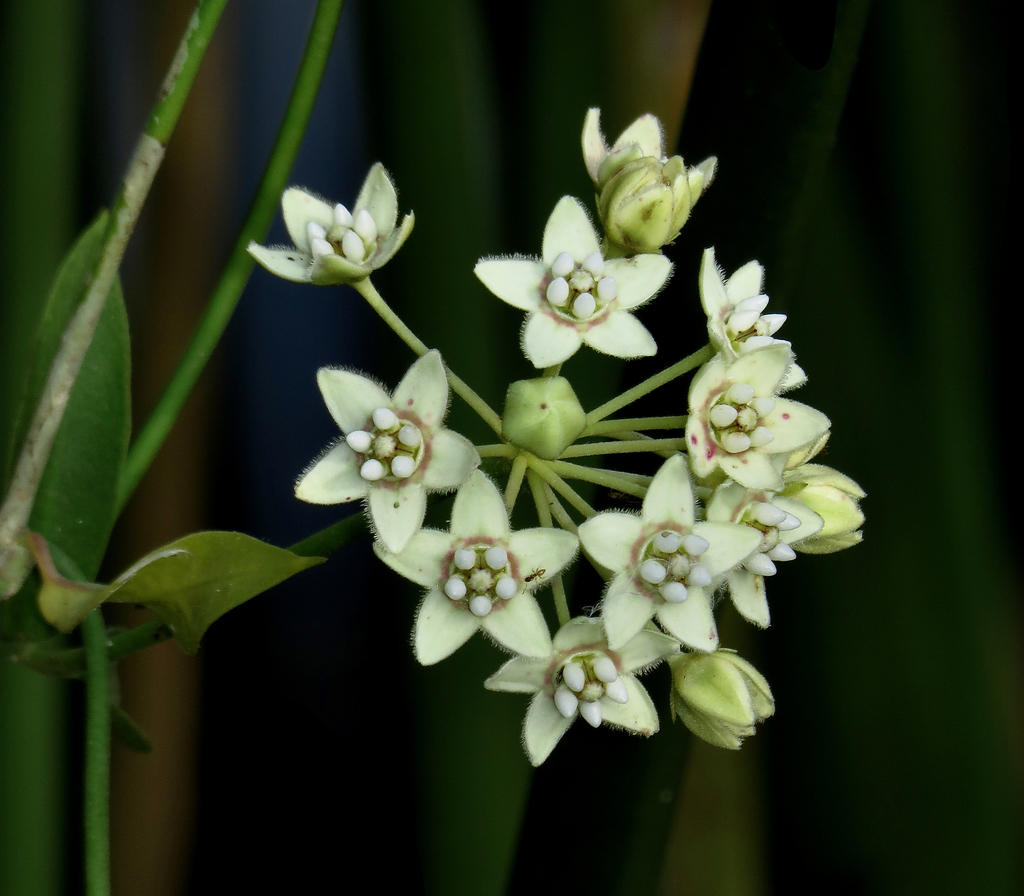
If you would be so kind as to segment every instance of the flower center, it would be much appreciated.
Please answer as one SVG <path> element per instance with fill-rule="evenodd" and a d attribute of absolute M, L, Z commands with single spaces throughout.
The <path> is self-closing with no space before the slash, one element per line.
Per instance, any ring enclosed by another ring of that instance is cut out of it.
<path fill-rule="evenodd" d="M 356 430 L 346 435 L 346 442 L 360 457 L 360 474 L 363 479 L 369 481 L 387 480 L 394 481 L 405 479 L 412 475 L 420 464 L 423 454 L 423 440 L 421 431 L 413 424 L 401 419 L 389 408 L 381 407 L 373 412 L 371 426 L 365 430 Z"/>
<path fill-rule="evenodd" d="M 559 317 L 574 322 L 586 321 L 594 317 L 617 297 L 617 284 L 613 277 L 604 276 L 604 261 L 600 252 L 591 253 L 581 263 L 577 263 L 567 252 L 562 252 L 553 260 L 545 293 L 546 301 Z"/>
<path fill-rule="evenodd" d="M 554 699 L 557 710 L 566 718 L 571 718 L 578 709 L 581 715 L 592 727 L 598 727 L 602 720 L 601 698 L 605 696 L 621 704 L 628 702 L 628 692 L 621 678 L 615 661 L 604 652 L 588 651 L 573 655 L 565 661 L 555 674 L 554 679 L 555 688 Z"/>
<path fill-rule="evenodd" d="M 707 540 L 695 534 L 683 534 L 670 530 L 663 530 L 650 539 L 641 551 L 640 560 L 635 570 L 642 586 L 657 592 L 666 602 L 681 603 L 688 598 L 688 587 L 704 587 L 711 584 L 712 578 L 709 572 L 700 562 L 700 557 L 710 548 Z"/>
<path fill-rule="evenodd" d="M 744 299 L 737 304 L 726 317 L 725 325 L 728 336 L 733 343 L 740 344 L 747 350 L 764 346 L 772 343 L 774 335 L 786 320 L 786 314 L 762 314 L 769 301 L 768 296 L 762 294 Z"/>
<path fill-rule="evenodd" d="M 767 576 L 774 575 L 777 570 L 774 562 L 794 560 L 797 555 L 791 546 L 782 540 L 782 532 L 791 531 L 801 526 L 801 521 L 796 517 L 768 501 L 756 501 L 746 508 L 740 521 L 761 533 L 761 542 L 758 549 L 742 563 L 743 567 L 756 575 Z"/>
<path fill-rule="evenodd" d="M 497 605 L 501 605 L 520 592 L 520 584 L 511 572 L 510 560 L 506 549 L 500 546 L 481 544 L 469 544 L 454 551 L 443 587 L 446 596 L 455 603 L 466 601 L 469 610 L 476 616 L 486 616 Z"/>
<path fill-rule="evenodd" d="M 764 420 L 775 408 L 775 401 L 768 397 L 758 397 L 750 384 L 741 382 L 732 384 L 718 399 L 709 411 L 708 416 L 715 440 L 726 451 L 732 454 L 742 453 L 752 447 L 759 448 L 767 446 L 774 438 L 772 432 L 762 424 Z"/>
<path fill-rule="evenodd" d="M 378 245 L 378 233 L 376 224 L 368 211 L 364 209 L 352 215 L 345 206 L 339 203 L 334 208 L 334 223 L 328 232 L 317 222 L 308 222 L 307 231 L 311 252 L 314 257 L 337 254 L 356 264 L 362 263 L 376 252 Z"/>

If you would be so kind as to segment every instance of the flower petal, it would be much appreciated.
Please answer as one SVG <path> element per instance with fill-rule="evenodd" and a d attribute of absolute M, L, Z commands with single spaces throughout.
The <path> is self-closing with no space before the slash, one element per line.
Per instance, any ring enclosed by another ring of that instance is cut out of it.
<path fill-rule="evenodd" d="M 717 456 L 720 449 L 711 439 L 707 424 L 702 418 L 691 412 L 686 425 L 685 433 L 692 474 L 699 479 L 705 479 L 713 474 L 717 467 Z"/>
<path fill-rule="evenodd" d="M 778 392 L 783 393 L 799 387 L 803 385 L 807 382 L 807 376 L 804 370 L 794 361 L 790 366 L 780 383 L 778 388 Z"/>
<path fill-rule="evenodd" d="M 731 311 L 731 306 L 721 272 L 716 263 L 714 247 L 705 249 L 702 259 L 699 276 L 700 296 L 703 307 L 709 319 L 713 321 L 720 321 Z"/>
<path fill-rule="evenodd" d="M 328 232 L 334 225 L 334 207 L 323 199 L 301 188 L 292 187 L 285 190 L 282 199 L 282 213 L 285 225 L 295 246 L 303 252 L 308 254 L 310 250 L 307 228 L 307 224 L 311 222 L 317 223 Z"/>
<path fill-rule="evenodd" d="M 694 500 L 688 466 L 684 455 L 674 455 L 662 464 L 652 481 L 642 505 L 642 517 L 645 523 L 660 524 L 671 520 L 686 526 L 692 526 L 694 519 Z"/>
<path fill-rule="evenodd" d="M 797 500 L 781 497 L 775 497 L 772 501 L 776 506 L 800 520 L 801 525 L 794 529 L 780 532 L 781 540 L 788 544 L 793 544 L 802 540 L 818 534 L 824 526 L 824 520 L 819 514 Z"/>
<path fill-rule="evenodd" d="M 640 631 L 617 651 L 622 669 L 626 672 L 645 671 L 660 662 L 663 658 L 679 653 L 679 645 L 676 640 L 651 626 Z"/>
<path fill-rule="evenodd" d="M 294 282 L 310 282 L 312 257 L 295 249 L 276 249 L 264 247 L 254 242 L 250 242 L 247 251 L 260 265 L 270 272 L 284 279 Z"/>
<path fill-rule="evenodd" d="M 551 639 L 545 619 L 535 598 L 530 593 L 520 593 L 481 618 L 481 626 L 496 642 L 514 652 L 525 656 L 541 658 L 550 656 L 552 649 Z"/>
<path fill-rule="evenodd" d="M 342 431 L 347 435 L 352 431 L 361 430 L 368 425 L 373 411 L 380 407 L 391 407 L 391 398 L 380 386 L 367 378 L 346 370 L 327 368 L 321 368 L 317 375 L 317 382 L 329 412 Z"/>
<path fill-rule="evenodd" d="M 654 735 L 659 729 L 659 722 L 656 710 L 646 689 L 631 674 L 625 674 L 620 676 L 628 695 L 628 700 L 623 705 L 603 696 L 599 702 L 602 709 L 602 721 L 613 727 L 624 728 L 646 736 Z"/>
<path fill-rule="evenodd" d="M 662 626 L 685 645 L 698 651 L 707 652 L 715 650 L 718 645 L 718 632 L 712 612 L 710 598 L 703 588 L 690 587 L 686 601 L 681 603 L 665 603 L 657 608 L 657 619 Z"/>
<path fill-rule="evenodd" d="M 605 262 L 604 275 L 614 278 L 616 282 L 618 308 L 627 310 L 635 308 L 643 304 L 656 294 L 664 286 L 671 275 L 673 266 L 666 256 L 658 254 L 644 254 L 626 258 L 611 259 Z"/>
<path fill-rule="evenodd" d="M 522 348 L 527 357 L 538 369 L 561 363 L 569 358 L 579 349 L 583 341 L 575 326 L 557 321 L 547 313 L 537 311 L 528 317 L 522 335 Z"/>
<path fill-rule="evenodd" d="M 377 535 L 389 550 L 397 553 L 403 551 L 422 524 L 426 507 L 426 490 L 419 482 L 404 481 L 399 485 L 376 483 L 369 488 L 369 510 Z"/>
<path fill-rule="evenodd" d="M 377 250 L 370 258 L 371 266 L 375 271 L 387 263 L 404 243 L 412 232 L 415 222 L 414 212 L 409 212 L 403 218 L 400 226 L 389 234 L 380 244 Z"/>
<path fill-rule="evenodd" d="M 609 649 L 619 650 L 645 626 L 655 613 L 655 606 L 651 600 L 635 589 L 631 575 L 626 572 L 621 572 L 612 579 L 601 605 L 601 612 L 607 634 Z"/>
<path fill-rule="evenodd" d="M 747 263 L 736 270 L 728 280 L 725 288 L 730 304 L 734 305 L 743 300 L 761 294 L 764 280 L 764 267 L 755 260 Z"/>
<path fill-rule="evenodd" d="M 691 383 L 688 398 L 688 405 L 691 418 L 708 407 L 713 397 L 726 389 L 726 363 L 720 355 L 716 355 L 699 369 Z"/>
<path fill-rule="evenodd" d="M 431 350 L 421 357 L 410 367 L 396 388 L 391 405 L 397 413 L 406 412 L 416 414 L 425 429 L 431 430 L 439 426 L 443 420 L 448 407 L 449 387 L 446 372 L 440 353 L 436 350 Z"/>
<path fill-rule="evenodd" d="M 518 693 L 534 693 L 543 689 L 545 682 L 545 675 L 550 661 L 549 658 L 540 659 L 524 657 L 515 657 L 504 664 L 500 669 L 484 681 L 485 688 L 494 691 Z"/>
<path fill-rule="evenodd" d="M 491 480 L 483 473 L 478 470 L 471 474 L 469 479 L 458 489 L 452 510 L 450 532 L 455 539 L 482 537 L 508 539 L 510 532 L 509 522 L 502 495 Z"/>
<path fill-rule="evenodd" d="M 350 502 L 363 497 L 367 494 L 369 483 L 360 476 L 357 457 L 348 445 L 342 442 L 333 447 L 309 468 L 295 486 L 296 497 L 308 503 L 326 505 Z"/>
<path fill-rule="evenodd" d="M 575 557 L 579 544 L 577 537 L 571 533 L 560 529 L 548 528 L 533 528 L 513 532 L 509 539 L 509 552 L 518 562 L 520 577 L 533 576 L 528 584 L 529 590 L 536 590 L 564 569 Z"/>
<path fill-rule="evenodd" d="M 397 218 L 397 198 L 394 186 L 383 165 L 378 162 L 372 166 L 365 180 L 352 212 L 354 217 L 359 210 L 366 209 L 373 219 L 380 237 L 388 235 L 394 230 Z"/>
<path fill-rule="evenodd" d="M 566 718 L 555 707 L 553 698 L 542 692 L 535 695 L 529 707 L 524 722 L 523 740 L 531 763 L 536 767 L 544 762 L 577 716 Z"/>
<path fill-rule="evenodd" d="M 485 287 L 501 300 L 521 310 L 533 311 L 540 307 L 540 292 L 541 284 L 547 273 L 547 266 L 533 260 L 523 259 L 506 259 L 497 258 L 480 260 L 473 270 Z"/>
<path fill-rule="evenodd" d="M 788 344 L 781 342 L 744 353 L 728 367 L 727 378 L 733 383 L 744 382 L 750 384 L 758 396 L 768 396 L 774 394 L 780 381 L 791 364 L 792 354 Z"/>
<path fill-rule="evenodd" d="M 694 527 L 694 532 L 709 542 L 708 550 L 700 556 L 700 564 L 715 578 L 733 568 L 743 561 L 760 545 L 761 537 L 759 531 L 750 526 L 728 522 L 699 522 Z"/>
<path fill-rule="evenodd" d="M 310 281 L 317 286 L 349 284 L 363 279 L 368 276 L 372 269 L 367 263 L 353 263 L 343 256 L 335 254 L 318 255 L 314 260 L 310 273 Z"/>
<path fill-rule="evenodd" d="M 571 652 L 584 645 L 605 643 L 605 633 L 603 624 L 600 619 L 585 617 L 575 617 L 563 625 L 555 635 L 553 639 L 553 646 L 555 650 L 565 653 Z"/>
<path fill-rule="evenodd" d="M 544 229 L 542 255 L 544 265 L 548 268 L 561 252 L 566 252 L 577 262 L 582 262 L 588 255 L 599 250 L 598 239 L 587 212 L 578 200 L 570 196 L 564 196 L 556 205 L 549 218 Z"/>
<path fill-rule="evenodd" d="M 592 180 L 596 183 L 599 169 L 601 163 L 608 152 L 600 127 L 600 109 L 592 108 L 587 111 L 582 134 L 582 145 L 585 164 Z"/>
<path fill-rule="evenodd" d="M 751 449 L 738 454 L 729 454 L 723 451 L 718 452 L 717 457 L 722 470 L 731 478 L 748 489 L 757 490 L 781 490 L 783 483 L 782 477 L 767 455 L 756 449 Z"/>
<path fill-rule="evenodd" d="M 789 399 L 778 398 L 774 410 L 764 419 L 763 424 L 775 437 L 767 447 L 773 453 L 789 453 L 813 441 L 829 428 L 831 422 L 823 413 L 811 407 Z"/>
<path fill-rule="evenodd" d="M 653 114 L 647 113 L 639 117 L 621 133 L 611 149 L 617 149 L 632 143 L 638 144 L 645 155 L 654 157 L 661 161 L 663 154 L 663 139 L 660 121 Z"/>
<path fill-rule="evenodd" d="M 603 512 L 584 522 L 578 529 L 578 534 L 582 547 L 589 557 L 603 567 L 613 572 L 622 571 L 630 565 L 632 548 L 641 535 L 644 527 L 642 518 L 633 514 L 620 512 Z"/>
<path fill-rule="evenodd" d="M 474 446 L 469 440 L 459 434 L 447 429 L 440 429 L 431 436 L 430 441 L 431 455 L 425 466 L 421 469 L 420 480 L 428 490 L 447 490 L 460 486 L 479 465 L 480 459 Z"/>
<path fill-rule="evenodd" d="M 479 619 L 466 608 L 464 603 L 460 606 L 450 601 L 439 589 L 433 589 L 425 597 L 418 610 L 413 635 L 414 650 L 417 660 L 423 665 L 432 665 L 449 656 L 467 641 L 479 629 Z"/>
<path fill-rule="evenodd" d="M 373 548 L 379 559 L 400 575 L 420 585 L 430 588 L 438 588 L 447 571 L 443 564 L 446 557 L 452 549 L 452 539 L 449 533 L 430 529 L 419 529 L 401 553 L 394 553 L 386 549 L 382 543 L 375 542 Z"/>
<path fill-rule="evenodd" d="M 770 617 L 763 577 L 750 572 L 742 568 L 731 574 L 728 578 L 730 596 L 734 605 L 742 617 L 762 628 L 767 628 L 770 623 Z"/>
<path fill-rule="evenodd" d="M 640 321 L 627 311 L 613 310 L 602 320 L 582 333 L 583 342 L 596 350 L 615 357 L 627 359 L 652 356 L 657 353 L 657 346 L 653 337 Z"/>

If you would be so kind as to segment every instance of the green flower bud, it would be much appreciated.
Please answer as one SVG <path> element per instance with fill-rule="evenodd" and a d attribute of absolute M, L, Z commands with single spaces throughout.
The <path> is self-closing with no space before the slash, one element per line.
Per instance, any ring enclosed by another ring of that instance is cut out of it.
<path fill-rule="evenodd" d="M 503 416 L 502 435 L 507 441 L 544 459 L 555 459 L 580 436 L 586 425 L 586 416 L 568 380 L 561 377 L 541 377 L 512 383 L 508 389 Z"/>
<path fill-rule="evenodd" d="M 862 540 L 862 534 L 859 530 L 864 521 L 864 515 L 859 507 L 858 500 L 865 497 L 865 493 L 857 483 L 848 477 L 824 465 L 806 464 L 784 473 L 785 488 L 782 494 L 807 506 L 823 519 L 824 525 L 820 532 L 793 545 L 795 550 L 812 554 L 832 553 L 857 544 Z"/>
<path fill-rule="evenodd" d="M 721 648 L 710 654 L 686 653 L 669 660 L 673 681 L 670 701 L 673 718 L 677 715 L 694 734 L 713 745 L 729 749 L 739 749 L 743 739 L 754 734 L 754 724 L 774 714 L 774 702 L 768 683 L 754 667 L 731 650 Z"/>

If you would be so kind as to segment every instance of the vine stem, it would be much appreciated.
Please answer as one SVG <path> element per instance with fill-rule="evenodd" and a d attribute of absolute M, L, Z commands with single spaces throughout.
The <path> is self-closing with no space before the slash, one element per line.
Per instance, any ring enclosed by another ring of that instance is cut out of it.
<path fill-rule="evenodd" d="M 530 469 L 527 474 L 529 484 L 541 526 L 550 528 L 553 524 L 550 506 L 544 492 L 543 483 L 534 470 Z M 569 622 L 570 616 L 564 586 L 560 573 L 552 579 L 552 590 L 556 612 L 560 626 Z"/>
<path fill-rule="evenodd" d="M 63 336 L 26 435 L 9 490 L 0 511 L 0 599 L 16 592 L 32 567 L 25 548 L 15 541 L 27 525 L 51 450 L 73 388 L 127 246 L 186 99 L 227 0 L 200 0 L 167 72 L 144 131 L 140 137 L 108 218 L 101 251 L 88 287 Z"/>
<path fill-rule="evenodd" d="M 596 408 L 587 415 L 587 426 L 591 426 L 663 385 L 668 383 L 711 359 L 715 352 L 709 344 L 683 359 Z"/>
<path fill-rule="evenodd" d="M 650 439 L 579 444 L 568 447 L 559 457 L 565 458 L 627 453 L 653 452 L 667 450 L 686 450 L 686 441 L 682 438 Z"/>
<path fill-rule="evenodd" d="M 132 446 L 119 487 L 119 509 L 124 506 L 159 451 L 219 341 L 234 311 L 255 262 L 247 251 L 248 244 L 265 238 L 299 150 L 327 63 L 344 0 L 319 0 L 300 66 L 285 113 L 261 181 L 223 272 L 213 292 L 195 333 L 165 390 Z"/>
<path fill-rule="evenodd" d="M 580 437 L 606 435 L 618 432 L 641 430 L 681 429 L 685 427 L 688 418 L 685 414 L 681 416 L 663 416 L 632 418 L 623 418 L 600 421 L 586 427 Z"/>
<path fill-rule="evenodd" d="M 511 458 L 517 455 L 517 449 L 513 446 L 502 442 L 497 444 L 490 444 L 482 446 L 477 446 L 477 452 L 481 458 L 496 457 L 504 457 Z"/>
<path fill-rule="evenodd" d="M 420 357 L 430 350 L 398 316 L 387 303 L 373 285 L 369 278 L 353 283 L 353 288 L 360 294 L 389 327 Z M 461 397 L 494 432 L 501 436 L 502 432 L 501 417 L 465 382 L 446 366 L 447 376 L 452 390 Z"/>
<path fill-rule="evenodd" d="M 524 475 L 527 469 L 527 465 L 525 457 L 521 454 L 517 454 L 513 462 L 509 477 L 507 483 L 504 498 L 507 511 L 511 517 L 514 506 L 522 485 Z"/>
<path fill-rule="evenodd" d="M 84 843 L 86 896 L 110 896 L 109 839 L 110 740 L 111 736 L 109 666 L 107 634 L 101 611 L 97 608 L 87 616 L 82 625 L 86 664 L 86 727 L 84 789 Z"/>

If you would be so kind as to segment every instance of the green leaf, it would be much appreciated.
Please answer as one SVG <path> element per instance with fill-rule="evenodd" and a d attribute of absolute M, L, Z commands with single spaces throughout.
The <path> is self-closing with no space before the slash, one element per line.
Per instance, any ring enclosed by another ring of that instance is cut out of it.
<path fill-rule="evenodd" d="M 201 638 L 211 623 L 233 608 L 304 569 L 325 562 L 321 557 L 300 557 L 287 550 L 272 546 L 240 533 L 226 532 L 202 532 L 188 535 L 148 555 L 108 587 L 103 599 L 117 602 L 143 605 L 153 610 L 172 630 L 183 650 L 189 654 L 196 653 Z"/>
<path fill-rule="evenodd" d="M 146 734 L 124 710 L 117 706 L 110 706 L 112 732 L 123 745 L 134 752 L 146 754 L 152 752 L 152 743 Z"/>

